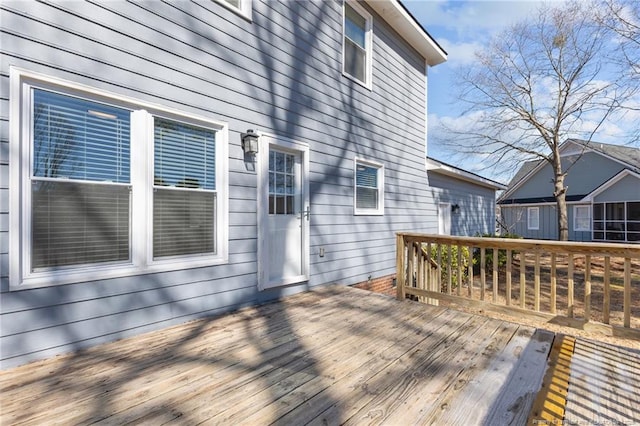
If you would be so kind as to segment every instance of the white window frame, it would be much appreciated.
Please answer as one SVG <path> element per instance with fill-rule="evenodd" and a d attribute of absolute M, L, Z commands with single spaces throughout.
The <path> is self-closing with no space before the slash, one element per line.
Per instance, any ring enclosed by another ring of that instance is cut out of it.
<path fill-rule="evenodd" d="M 373 51 L 373 19 L 371 14 L 367 12 L 364 8 L 355 1 L 345 1 L 343 5 L 342 16 L 342 75 L 354 81 L 372 91 L 372 73 Z M 346 33 L 345 28 L 346 10 L 345 6 L 347 3 L 360 15 L 365 19 L 365 50 L 366 54 L 365 63 L 365 81 L 360 80 L 346 71 L 345 43 Z"/>
<path fill-rule="evenodd" d="M 354 158 L 353 175 L 353 197 L 354 215 L 384 215 L 384 166 L 382 163 L 357 157 Z M 378 208 L 369 208 L 365 209 L 357 207 L 357 181 L 356 176 L 357 172 L 357 168 L 359 164 L 377 169 L 378 197 Z"/>
<path fill-rule="evenodd" d="M 576 231 L 591 231 L 591 209 L 592 211 L 591 205 L 574 205 L 573 208 L 573 225 L 574 223 L 573 230 Z M 587 223 L 587 227 L 580 227 L 578 223 L 578 211 L 582 209 L 586 209 L 587 213 L 586 219 Z"/>
<path fill-rule="evenodd" d="M 527 210 L 527 229 L 530 230 L 539 230 L 540 218 L 539 211 L 539 207 L 528 207 Z M 533 212 L 535 212 L 536 222 L 535 226 L 532 224 Z"/>
<path fill-rule="evenodd" d="M 9 191 L 10 205 L 9 264 L 10 290 L 58 285 L 214 265 L 228 263 L 228 124 L 204 117 L 190 114 L 68 81 L 11 66 L 10 71 L 10 182 Z M 130 224 L 130 259 L 124 262 L 71 266 L 55 270 L 31 271 L 31 200 L 30 181 L 31 165 L 30 154 L 32 150 L 31 125 L 32 106 L 30 100 L 32 89 L 52 90 L 63 94 L 77 96 L 91 101 L 104 102 L 131 110 L 130 184 L 132 189 Z M 216 131 L 216 238 L 214 255 L 193 255 L 164 259 L 153 259 L 152 249 L 153 201 L 153 116 L 165 118 L 211 129 Z"/>
<path fill-rule="evenodd" d="M 219 4 L 228 9 L 248 20 L 252 22 L 252 0 L 239 0 L 240 8 L 236 7 L 225 0 L 214 0 Z"/>

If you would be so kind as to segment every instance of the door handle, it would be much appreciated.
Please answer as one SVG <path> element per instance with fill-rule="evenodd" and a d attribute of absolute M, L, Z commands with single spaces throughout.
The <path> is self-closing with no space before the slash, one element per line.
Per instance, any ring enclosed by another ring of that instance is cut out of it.
<path fill-rule="evenodd" d="M 305 217 L 308 222 L 310 219 L 310 208 L 308 205 L 306 208 L 301 214 L 298 218 L 301 219 Z"/>

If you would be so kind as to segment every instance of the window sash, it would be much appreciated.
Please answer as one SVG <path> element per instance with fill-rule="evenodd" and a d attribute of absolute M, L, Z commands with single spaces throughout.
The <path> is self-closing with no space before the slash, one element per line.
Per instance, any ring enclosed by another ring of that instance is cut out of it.
<path fill-rule="evenodd" d="M 343 73 L 368 87 L 370 83 L 371 49 L 370 43 L 371 17 L 363 11 L 356 10 L 357 5 L 351 5 L 345 1 L 344 6 L 343 33 Z"/>
<path fill-rule="evenodd" d="M 539 230 L 539 208 L 537 207 L 529 207 L 527 210 L 527 221 L 528 229 L 531 230 Z"/>
<path fill-rule="evenodd" d="M 55 285 L 228 263 L 228 222 L 226 125 L 206 118 L 166 109 L 108 92 L 79 85 L 59 79 L 12 68 L 10 74 L 11 94 L 11 129 L 19 135 L 10 145 L 11 157 L 20 159 L 10 163 L 10 173 L 20 181 L 9 189 L 11 211 L 17 212 L 10 219 L 10 227 L 17 231 L 10 234 L 9 285 L 11 290 Z M 215 160 L 206 185 L 216 190 L 195 189 L 189 184 L 171 190 L 203 193 L 211 206 L 208 224 L 213 230 L 207 249 L 205 254 L 190 254 L 173 260 L 168 257 L 153 259 L 153 131 L 149 132 L 156 113 L 165 118 L 174 117 L 178 122 L 208 130 L 217 137 L 209 143 Z M 35 119 L 35 105 L 41 110 L 47 109 L 48 119 Z M 56 133 L 57 140 L 35 134 L 46 130 L 48 134 Z M 67 153 L 61 160 L 53 155 L 57 150 Z M 118 159 L 101 168 L 99 161 Z M 83 132 L 79 131 L 78 123 L 83 124 Z M 106 142 L 101 145 L 95 142 L 100 139 Z M 53 168 L 50 164 L 67 167 Z"/>
<path fill-rule="evenodd" d="M 574 231 L 590 231 L 591 222 L 590 211 L 591 211 L 590 206 L 574 206 Z"/>

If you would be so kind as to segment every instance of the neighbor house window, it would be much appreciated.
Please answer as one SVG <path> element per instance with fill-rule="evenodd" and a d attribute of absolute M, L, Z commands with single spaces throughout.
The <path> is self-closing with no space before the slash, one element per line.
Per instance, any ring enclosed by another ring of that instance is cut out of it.
<path fill-rule="evenodd" d="M 384 170 L 381 164 L 374 162 L 355 159 L 355 214 L 383 214 L 384 210 Z"/>
<path fill-rule="evenodd" d="M 28 114 L 16 122 L 21 136 L 11 144 L 12 155 L 22 160 L 11 162 L 12 174 L 21 180 L 10 193 L 16 232 L 12 234 L 10 278 L 11 287 L 24 284 L 37 286 L 81 281 L 226 262 L 226 205 L 221 187 L 226 178 L 224 125 L 218 123 L 140 104 L 135 101 L 75 86 L 69 83 L 46 78 L 42 81 L 12 71 L 12 84 L 18 88 L 14 110 Z"/>
<path fill-rule="evenodd" d="M 219 3 L 235 12 L 236 12 L 245 17 L 251 20 L 252 12 L 252 0 L 217 0 Z"/>
<path fill-rule="evenodd" d="M 574 206 L 573 212 L 574 214 L 574 231 L 590 231 L 591 221 L 590 213 L 591 209 L 591 206 Z"/>
<path fill-rule="evenodd" d="M 539 230 L 539 207 L 528 207 L 527 212 L 527 221 L 528 229 L 531 230 Z"/>
<path fill-rule="evenodd" d="M 617 202 L 597 203 L 593 204 L 593 240 L 640 242 L 640 201 L 631 201 L 629 202 Z"/>
<path fill-rule="evenodd" d="M 344 9 L 343 38 L 343 73 L 349 77 L 361 83 L 371 89 L 372 42 L 371 39 L 372 17 L 361 6 L 354 2 L 344 2 Z"/>

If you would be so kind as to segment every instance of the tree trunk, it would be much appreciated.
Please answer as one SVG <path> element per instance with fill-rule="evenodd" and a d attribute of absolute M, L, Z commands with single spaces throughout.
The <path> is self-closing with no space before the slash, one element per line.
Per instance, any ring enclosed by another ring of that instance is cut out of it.
<path fill-rule="evenodd" d="M 568 219 L 566 199 L 566 189 L 564 185 L 564 174 L 560 173 L 556 175 L 554 182 L 554 195 L 556 200 L 557 208 L 558 232 L 558 241 L 568 241 L 569 237 Z"/>

